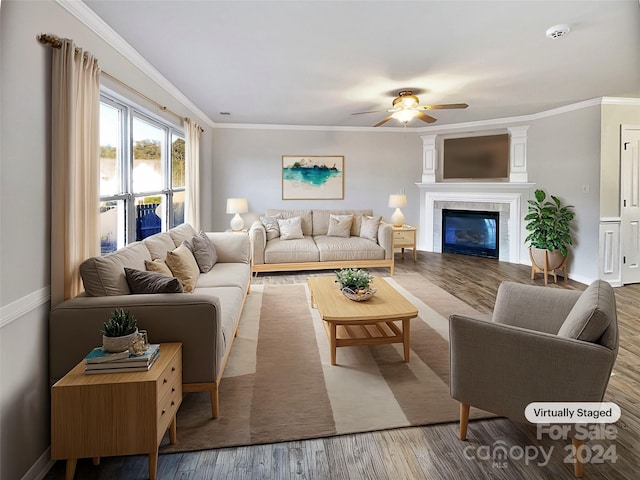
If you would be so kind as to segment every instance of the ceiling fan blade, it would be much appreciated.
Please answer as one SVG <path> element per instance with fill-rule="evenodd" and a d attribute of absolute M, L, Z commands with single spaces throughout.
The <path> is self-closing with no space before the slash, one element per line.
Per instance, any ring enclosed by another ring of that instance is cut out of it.
<path fill-rule="evenodd" d="M 376 111 L 368 111 L 352 113 L 351 115 L 357 115 L 373 113 L 378 113 L 382 111 L 383 110 L 378 110 Z"/>
<path fill-rule="evenodd" d="M 437 121 L 437 119 L 422 112 L 418 111 L 417 118 L 427 123 L 433 123 Z"/>
<path fill-rule="evenodd" d="M 425 110 L 444 109 L 463 109 L 468 108 L 468 104 L 464 103 L 458 103 L 456 104 L 438 104 L 421 106 L 417 107 L 417 108 Z"/>
<path fill-rule="evenodd" d="M 392 116 L 389 116 L 387 117 L 381 121 L 374 125 L 374 127 L 377 127 L 382 125 L 392 119 Z"/>

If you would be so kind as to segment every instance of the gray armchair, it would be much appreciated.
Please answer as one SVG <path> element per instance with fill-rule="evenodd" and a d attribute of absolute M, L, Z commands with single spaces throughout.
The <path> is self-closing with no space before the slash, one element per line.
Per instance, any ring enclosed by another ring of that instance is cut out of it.
<path fill-rule="evenodd" d="M 618 334 L 615 295 L 609 283 L 597 280 L 582 292 L 504 282 L 499 288 L 491 322 L 457 315 L 450 316 L 450 340 L 451 396 L 460 402 L 460 440 L 466 440 L 470 405 L 518 421 L 526 422 L 525 407 L 532 402 L 602 402 L 618 350 Z M 578 458 L 574 466 L 576 477 L 582 476 L 582 466 Z M 574 437 L 573 444 L 578 447 L 583 443 Z"/>

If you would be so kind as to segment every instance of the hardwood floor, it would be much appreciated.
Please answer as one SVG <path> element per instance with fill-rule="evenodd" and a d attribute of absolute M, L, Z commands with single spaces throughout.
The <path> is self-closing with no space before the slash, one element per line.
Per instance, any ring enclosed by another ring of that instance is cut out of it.
<path fill-rule="evenodd" d="M 574 478 L 572 465 L 563 461 L 568 454 L 568 442 L 544 435 L 538 440 L 536 429 L 504 419 L 470 421 L 467 442 L 458 441 L 458 423 L 407 428 L 302 441 L 204 451 L 160 456 L 158 463 L 158 479 L 343 479 L 347 480 L 362 479 L 569 479 Z M 614 440 L 592 440 L 587 443 L 586 455 L 607 452 L 611 455 L 602 464 L 585 464 L 584 479 L 637 479 L 640 461 L 640 284 L 616 288 L 620 340 L 620 350 L 605 400 L 616 402 L 622 409 L 622 418 L 615 426 L 617 433 Z M 396 273 L 416 272 L 482 312 L 491 313 L 499 283 L 505 280 L 528 284 L 544 285 L 540 274 L 531 282 L 530 267 L 465 256 L 419 252 L 416 264 L 408 256 L 403 260 L 396 256 Z M 147 460 L 145 456 L 103 458 L 99 466 L 93 466 L 90 458 L 78 461 L 75 479 L 114 479 L 131 480 L 148 478 Z M 332 272 L 304 272 L 293 274 L 260 274 L 253 282 L 269 284 L 304 282 L 309 275 L 332 275 Z M 55 480 L 64 479 L 64 462 L 57 462 L 44 479 Z M 494 461 L 492 454 L 499 445 L 508 450 L 511 456 L 503 463 Z M 572 281 L 550 284 L 548 288 L 585 289 L 585 285 Z M 542 455 L 551 451 L 550 460 L 545 464 Z M 388 276 L 388 269 L 381 269 L 373 273 Z M 520 455 L 526 452 L 537 458 L 528 460 Z"/>

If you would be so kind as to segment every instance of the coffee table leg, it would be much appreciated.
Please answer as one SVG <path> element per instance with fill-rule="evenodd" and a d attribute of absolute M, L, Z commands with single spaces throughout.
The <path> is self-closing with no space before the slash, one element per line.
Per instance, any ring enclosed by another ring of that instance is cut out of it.
<path fill-rule="evenodd" d="M 403 331 L 403 337 L 404 357 L 404 361 L 409 364 L 410 352 L 410 319 L 402 319 Z"/>
<path fill-rule="evenodd" d="M 157 448 L 155 451 L 149 453 L 149 476 L 150 480 L 156 480 L 157 472 L 158 452 Z"/>
<path fill-rule="evenodd" d="M 330 343 L 331 361 L 331 365 L 336 365 L 336 337 L 337 327 L 335 323 L 331 323 L 330 326 Z"/>

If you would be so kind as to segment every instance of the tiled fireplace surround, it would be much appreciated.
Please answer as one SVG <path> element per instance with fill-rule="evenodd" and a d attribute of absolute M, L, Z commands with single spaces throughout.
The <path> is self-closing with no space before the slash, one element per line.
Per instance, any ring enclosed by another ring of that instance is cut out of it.
<path fill-rule="evenodd" d="M 419 248 L 432 252 L 442 252 L 442 209 L 449 209 L 499 212 L 499 260 L 514 263 L 522 263 L 525 250 L 523 244 L 525 233 L 523 221 L 531 189 L 535 185 L 527 182 L 526 142 L 528 125 L 508 128 L 510 135 L 510 176 L 508 181 L 498 182 L 446 182 L 438 179 L 437 167 L 440 162 L 436 148 L 436 135 L 423 135 L 423 169 L 422 182 L 416 184 L 420 189 L 420 209 Z"/>

